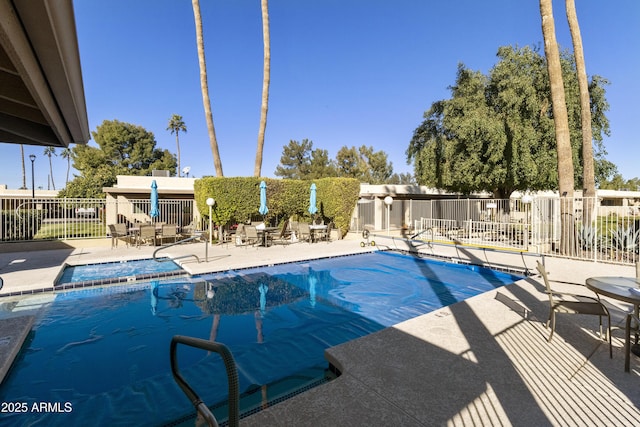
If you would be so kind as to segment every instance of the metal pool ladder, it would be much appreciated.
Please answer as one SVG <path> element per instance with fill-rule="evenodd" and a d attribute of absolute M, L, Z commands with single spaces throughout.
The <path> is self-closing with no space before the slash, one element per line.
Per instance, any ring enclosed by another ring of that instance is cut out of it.
<path fill-rule="evenodd" d="M 215 417 L 207 406 L 186 381 L 179 371 L 177 364 L 177 356 L 176 352 L 178 343 L 220 354 L 225 365 L 228 381 L 228 425 L 231 427 L 237 427 L 239 424 L 239 394 L 238 375 L 236 365 L 232 355 L 228 348 L 224 345 L 220 343 L 187 336 L 176 335 L 172 339 L 170 347 L 170 354 L 171 368 L 174 379 L 202 417 L 210 426 L 219 427 L 218 423 Z"/>

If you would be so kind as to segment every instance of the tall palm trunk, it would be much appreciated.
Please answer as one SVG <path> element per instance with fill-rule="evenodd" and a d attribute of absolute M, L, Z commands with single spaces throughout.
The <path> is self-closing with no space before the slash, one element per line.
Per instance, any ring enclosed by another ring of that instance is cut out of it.
<path fill-rule="evenodd" d="M 210 141 L 210 145 L 213 157 L 216 176 L 223 177 L 223 171 L 215 131 L 209 95 L 204 46 L 202 21 L 200 11 L 199 0 L 192 0 L 192 4 L 194 15 L 196 31 L 197 47 L 199 63 L 201 88 L 203 99 L 204 108 L 208 131 Z"/>
<path fill-rule="evenodd" d="M 571 34 L 576 65 L 580 99 L 582 140 L 583 176 L 583 213 L 585 222 L 589 223 L 593 220 L 592 215 L 594 210 L 595 186 L 592 135 L 592 124 L 590 98 L 582 41 L 574 0 L 565 0 L 565 5 L 567 18 Z"/>
<path fill-rule="evenodd" d="M 25 163 L 24 152 L 24 148 L 23 144 L 20 144 L 21 158 L 22 178 L 22 185 L 21 189 L 27 189 L 26 182 L 26 174 Z"/>
<path fill-rule="evenodd" d="M 561 232 L 560 253 L 567 255 L 572 254 L 575 244 L 573 198 L 574 182 L 574 174 L 568 118 L 559 52 L 555 34 L 555 28 L 552 7 L 552 0 L 540 0 L 540 9 L 547 67 L 549 77 L 557 150 L 557 161 L 559 190 L 561 201 Z"/>
<path fill-rule="evenodd" d="M 270 78 L 270 38 L 269 25 L 268 0 L 261 0 L 261 4 L 263 28 L 264 60 L 263 69 L 263 82 L 262 95 L 261 112 L 254 171 L 254 176 L 259 177 L 261 174 L 261 170 L 263 155 L 264 140 L 267 120 L 268 105 Z"/>
<path fill-rule="evenodd" d="M 176 130 L 176 135 L 177 155 L 177 163 L 178 177 L 181 177 L 181 156 L 180 152 L 179 135 L 179 130 Z"/>
<path fill-rule="evenodd" d="M 55 184 L 53 175 L 52 158 L 51 154 L 49 154 L 48 156 L 49 158 L 50 172 L 50 176 L 51 184 L 54 191 L 55 189 Z"/>

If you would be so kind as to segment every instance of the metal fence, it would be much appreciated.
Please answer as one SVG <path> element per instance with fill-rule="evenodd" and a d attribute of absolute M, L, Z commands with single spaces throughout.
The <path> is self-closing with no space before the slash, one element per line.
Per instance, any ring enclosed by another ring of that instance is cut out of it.
<path fill-rule="evenodd" d="M 625 206 L 602 206 L 598 198 L 577 198 L 537 197 L 530 200 L 514 199 L 396 200 L 389 206 L 371 200 L 358 203 L 356 220 L 352 221 L 352 230 L 360 231 L 366 228 L 373 230 L 404 229 L 408 235 L 419 239 L 510 249 L 599 261 L 630 264 L 640 260 L 640 216 L 635 209 Z M 148 199 L 120 199 L 109 201 L 102 199 L 32 199 L 0 198 L 0 241 L 49 240 L 60 239 L 101 238 L 108 235 L 108 224 L 123 223 L 129 225 L 148 222 L 162 222 L 183 226 L 194 224 L 196 228 L 203 228 L 202 219 L 196 214 L 193 200 L 159 199 L 159 216 L 152 219 L 149 214 L 151 207 Z"/>
<path fill-rule="evenodd" d="M 394 200 L 389 211 L 384 204 L 378 204 L 378 213 L 373 202 L 358 204 L 356 227 L 366 226 L 382 231 L 388 227 L 393 230 L 406 229 L 406 234 L 417 239 L 437 241 L 442 243 L 475 245 L 502 249 L 526 251 L 588 260 L 630 264 L 640 260 L 640 217 L 635 210 L 627 206 L 601 206 L 599 198 L 579 198 L 538 197 L 526 199 L 467 199 L 445 200 Z M 567 217 L 566 224 L 562 225 L 562 217 Z"/>
<path fill-rule="evenodd" d="M 54 199 L 28 199 L 0 198 L 0 241 L 54 240 L 59 239 L 102 238 L 108 235 L 108 224 L 123 223 L 129 225 L 148 222 L 163 222 L 183 226 L 198 220 L 194 215 L 193 200 L 159 199 L 159 216 L 153 219 L 149 214 L 151 207 L 148 199 L 121 199 L 110 201 L 103 199 L 70 198 Z"/>

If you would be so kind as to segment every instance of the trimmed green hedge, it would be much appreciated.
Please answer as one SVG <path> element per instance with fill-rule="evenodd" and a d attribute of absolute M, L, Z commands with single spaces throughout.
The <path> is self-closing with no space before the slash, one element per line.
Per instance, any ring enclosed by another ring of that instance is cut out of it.
<path fill-rule="evenodd" d="M 267 206 L 269 210 L 265 220 L 292 217 L 299 220 L 312 220 L 308 210 L 311 183 L 316 183 L 317 214 L 327 223 L 332 221 L 343 237 L 349 229 L 351 216 L 359 198 L 360 184 L 356 178 L 324 178 L 316 180 L 295 180 L 249 177 L 205 177 L 195 181 L 194 188 L 196 204 L 201 213 L 208 218 L 209 208 L 205 201 L 210 197 L 215 199 L 212 217 L 215 224 L 222 225 L 245 222 L 253 218 L 262 218 L 258 212 L 260 204 L 260 182 L 264 180 L 267 186 Z"/>

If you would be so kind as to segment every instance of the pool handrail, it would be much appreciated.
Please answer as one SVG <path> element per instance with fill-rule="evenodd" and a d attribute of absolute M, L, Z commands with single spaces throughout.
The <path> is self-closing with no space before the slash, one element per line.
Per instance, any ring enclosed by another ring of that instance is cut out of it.
<path fill-rule="evenodd" d="M 218 427 L 217 420 L 208 407 L 186 381 L 179 371 L 177 361 L 177 345 L 181 344 L 217 353 L 221 356 L 225 365 L 228 381 L 228 425 L 231 427 L 237 427 L 239 424 L 239 383 L 237 369 L 234 359 L 229 349 L 223 344 L 216 342 L 193 337 L 178 335 L 174 335 L 171 341 L 170 348 L 170 354 L 171 368 L 174 379 L 198 412 L 210 426 Z"/>
<path fill-rule="evenodd" d="M 195 236 L 192 236 L 172 243 L 163 245 L 155 250 L 153 253 L 153 259 L 158 262 L 161 262 L 171 260 L 193 257 L 200 263 L 200 260 L 198 256 L 194 254 L 189 254 L 177 257 L 171 258 L 163 258 L 157 259 L 156 254 L 162 250 L 166 249 L 170 247 L 175 246 L 192 241 L 193 240 L 199 239 L 201 238 L 200 234 Z"/>

